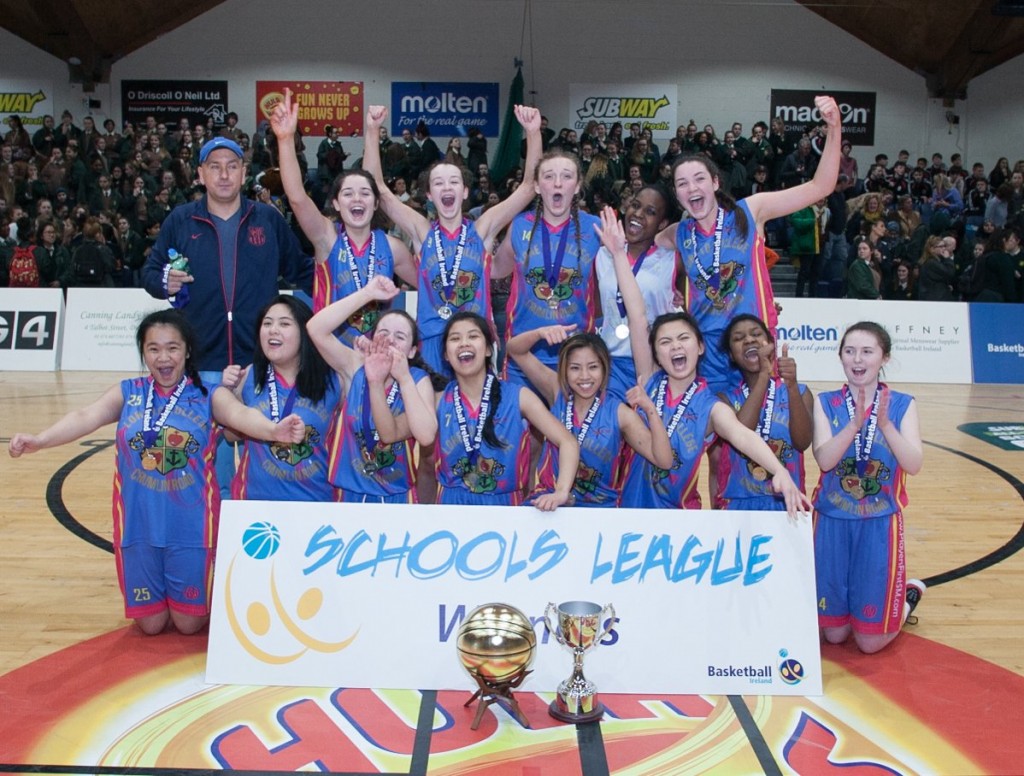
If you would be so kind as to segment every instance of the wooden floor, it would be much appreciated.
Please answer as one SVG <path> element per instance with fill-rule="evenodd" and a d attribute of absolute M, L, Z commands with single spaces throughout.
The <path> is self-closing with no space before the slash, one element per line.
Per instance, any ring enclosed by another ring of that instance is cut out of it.
<path fill-rule="evenodd" d="M 906 513 L 909 574 L 935 581 L 920 608 L 916 635 L 968 652 L 1024 676 L 1024 553 L 1012 552 L 1021 541 L 1024 516 L 1024 450 L 1006 451 L 957 431 L 958 424 L 976 421 L 1024 423 L 1024 386 L 965 386 L 899 385 L 918 398 L 926 447 L 924 471 L 910 482 L 911 505 Z M 109 632 L 125 624 L 112 556 L 72 533 L 56 521 L 47 503 L 47 485 L 57 471 L 91 449 L 89 443 L 113 440 L 113 426 L 81 442 L 16 460 L 3 456 L 0 465 L 3 499 L 0 509 L 0 529 L 5 540 L 0 548 L 0 674 L 90 637 Z M 0 372 L 0 436 L 5 444 L 15 431 L 38 431 L 70 409 L 86 404 L 124 375 L 112 373 L 24 373 Z M 112 450 L 104 449 L 73 468 L 61 494 L 68 512 L 87 529 L 110 539 Z M 981 560 L 1003 549 L 1003 554 L 990 566 Z M 818 472 L 809 460 L 808 482 L 815 482 Z"/>

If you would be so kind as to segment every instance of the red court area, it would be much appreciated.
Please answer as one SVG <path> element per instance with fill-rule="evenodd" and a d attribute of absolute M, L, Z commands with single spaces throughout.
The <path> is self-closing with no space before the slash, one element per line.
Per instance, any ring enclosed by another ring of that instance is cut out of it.
<path fill-rule="evenodd" d="M 0 677 L 0 771 L 97 772 L 179 773 L 200 769 L 267 771 L 318 770 L 339 773 L 442 774 L 593 774 L 772 773 L 869 775 L 898 773 L 1011 774 L 1024 772 L 1021 705 L 1024 700 L 1024 677 L 947 647 L 905 633 L 881 655 L 863 656 L 852 647 L 824 648 L 825 694 L 821 697 L 601 696 L 609 711 L 601 724 L 576 727 L 557 722 L 546 713 L 552 694 L 526 684 L 516 695 L 532 726 L 524 729 L 500 706 L 492 706 L 475 732 L 470 727 L 476 709 L 463 707 L 471 690 L 431 692 L 322 688 L 217 686 L 204 683 L 206 638 L 168 634 L 150 639 L 128 627 L 68 648 Z"/>

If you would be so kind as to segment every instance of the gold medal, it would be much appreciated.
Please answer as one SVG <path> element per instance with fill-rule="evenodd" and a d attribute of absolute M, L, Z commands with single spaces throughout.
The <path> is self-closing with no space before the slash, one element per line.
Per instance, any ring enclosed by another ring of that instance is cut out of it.
<path fill-rule="evenodd" d="M 147 450 L 143 456 L 141 462 L 142 468 L 148 471 L 155 470 L 157 466 L 156 458 Z"/>
<path fill-rule="evenodd" d="M 754 467 L 752 471 L 752 475 L 755 480 L 759 482 L 765 482 L 768 478 L 768 472 L 762 467 L 758 465 Z"/>

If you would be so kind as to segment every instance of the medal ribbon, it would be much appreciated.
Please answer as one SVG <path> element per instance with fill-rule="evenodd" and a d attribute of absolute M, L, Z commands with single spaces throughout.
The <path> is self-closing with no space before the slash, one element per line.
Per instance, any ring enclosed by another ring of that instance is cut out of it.
<path fill-rule="evenodd" d="M 553 297 L 559 279 L 565 256 L 569 227 L 568 221 L 563 227 L 553 265 L 551 254 L 550 234 L 548 225 L 544 221 L 542 232 L 542 251 L 546 278 Z"/>
<path fill-rule="evenodd" d="M 367 276 L 365 282 L 360 277 L 355 255 L 346 232 L 343 230 L 341 233 L 342 249 L 345 255 L 348 265 L 349 271 L 357 290 L 361 289 L 372 280 L 376 272 L 375 257 L 376 259 L 376 240 L 374 232 L 371 231 L 367 265 Z"/>
<path fill-rule="evenodd" d="M 766 443 L 768 441 L 775 409 L 777 383 L 774 378 L 770 378 L 768 389 L 763 403 L 756 431 Z M 749 387 L 743 382 L 742 389 L 744 399 L 749 398 Z"/>
<path fill-rule="evenodd" d="M 477 425 L 474 437 L 470 440 L 466 416 L 461 389 L 456 385 L 455 389 L 458 394 L 454 403 L 455 407 L 455 413 L 464 449 L 470 457 L 471 464 L 475 466 L 482 443 L 483 430 L 490 411 L 490 398 L 495 376 L 489 373 L 486 379 L 477 420 Z"/>
<path fill-rule="evenodd" d="M 600 396 L 595 396 L 593 402 L 584 419 L 581 425 L 580 430 L 576 435 L 579 445 L 582 446 L 583 442 L 587 435 L 601 403 Z M 567 398 L 565 414 L 563 421 L 566 429 L 572 433 L 574 430 L 573 426 L 574 412 L 574 397 L 571 392 Z"/>
<path fill-rule="evenodd" d="M 447 263 L 443 247 L 441 231 L 438 220 L 433 223 L 433 234 L 436 247 L 439 274 L 442 286 L 442 302 L 454 304 L 454 296 L 453 292 L 463 257 L 465 245 L 468 233 L 468 221 L 463 220 L 451 270 L 451 275 L 448 274 Z"/>
<path fill-rule="evenodd" d="M 631 268 L 633 276 L 636 277 L 641 269 L 644 261 L 657 247 L 656 243 L 652 243 L 648 250 L 638 258 Z M 619 313 L 619 317 L 623 320 L 627 318 L 624 302 L 620 291 L 617 287 L 615 296 L 615 300 Z"/>
<path fill-rule="evenodd" d="M 690 386 L 677 406 L 669 424 L 666 429 L 668 436 L 671 436 L 673 432 L 679 423 L 687 407 L 697 390 L 699 381 L 695 379 Z M 668 377 L 664 376 L 658 386 L 655 403 L 657 413 L 663 417 L 663 412 L 665 404 L 668 382 Z"/>
<path fill-rule="evenodd" d="M 272 365 L 268 364 L 266 378 L 266 383 L 272 421 L 276 424 L 280 422 L 281 417 L 290 415 L 294 406 L 298 393 L 295 387 L 290 391 L 283 410 L 280 410 L 279 397 L 275 370 Z"/>
<path fill-rule="evenodd" d="M 171 395 L 154 426 L 152 421 L 154 402 L 154 391 L 155 380 L 150 376 L 147 387 L 146 404 L 143 416 L 143 442 L 147 449 L 154 445 L 162 429 L 176 406 L 188 383 L 188 376 L 183 376 Z"/>
<path fill-rule="evenodd" d="M 863 477 L 866 472 L 866 465 L 869 460 L 877 432 L 879 400 L 883 386 L 880 382 L 876 388 L 867 422 L 867 429 L 862 438 L 862 430 L 859 428 L 854 438 L 855 458 L 859 477 Z M 848 386 L 844 386 L 843 391 L 844 400 L 851 420 L 855 419 L 856 412 L 852 396 Z"/>
<path fill-rule="evenodd" d="M 364 456 L 367 461 L 373 461 L 373 452 L 380 439 L 378 430 L 372 424 L 372 411 L 370 398 L 368 393 L 364 398 L 361 415 L 361 427 L 364 443 Z M 398 396 L 399 388 L 397 381 L 393 381 L 386 398 L 387 409 L 391 410 Z M 369 444 L 368 440 L 372 438 L 373 443 Z"/>
<path fill-rule="evenodd" d="M 724 221 L 724 209 L 719 205 L 716 221 L 713 250 L 713 261 L 710 273 L 700 264 L 697 255 L 697 226 L 696 221 L 692 220 L 690 225 L 691 239 L 693 241 L 692 260 L 698 273 L 705 282 L 711 285 L 712 278 L 719 277 L 722 240 Z M 720 278 L 715 284 L 720 283 Z"/>

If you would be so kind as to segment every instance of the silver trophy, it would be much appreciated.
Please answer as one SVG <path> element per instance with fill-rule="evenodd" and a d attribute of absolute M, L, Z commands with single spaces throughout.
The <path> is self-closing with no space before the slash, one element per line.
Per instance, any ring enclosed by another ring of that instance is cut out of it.
<path fill-rule="evenodd" d="M 574 660 L 573 674 L 559 684 L 555 700 L 549 705 L 549 713 L 555 718 L 565 722 L 574 723 L 597 721 L 603 716 L 604 706 L 598 700 L 596 685 L 583 676 L 583 658 L 585 653 L 597 645 L 607 634 L 615 620 L 615 611 L 610 603 L 602 609 L 597 603 L 581 601 L 568 601 L 557 606 L 550 602 L 545 610 L 544 617 L 546 628 L 560 644 L 572 649 Z M 552 616 L 556 612 L 558 619 L 557 629 L 552 623 Z M 602 628 L 603 622 L 608 622 L 608 627 Z"/>

